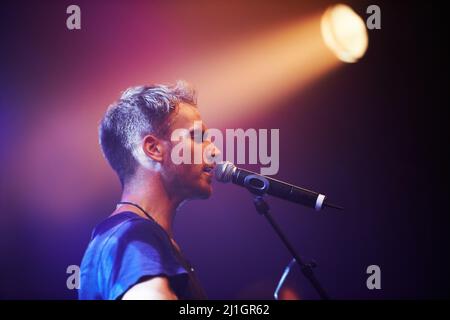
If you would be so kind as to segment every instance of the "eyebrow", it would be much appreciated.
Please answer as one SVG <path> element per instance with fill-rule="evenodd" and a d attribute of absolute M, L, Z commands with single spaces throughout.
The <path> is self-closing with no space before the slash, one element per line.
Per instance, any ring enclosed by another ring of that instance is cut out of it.
<path fill-rule="evenodd" d="M 207 131 L 207 129 L 205 125 L 203 123 L 202 125 L 202 129 L 201 127 L 202 131 L 202 132 Z M 190 127 L 189 130 L 189 132 L 193 131 L 196 129 L 194 127 Z"/>

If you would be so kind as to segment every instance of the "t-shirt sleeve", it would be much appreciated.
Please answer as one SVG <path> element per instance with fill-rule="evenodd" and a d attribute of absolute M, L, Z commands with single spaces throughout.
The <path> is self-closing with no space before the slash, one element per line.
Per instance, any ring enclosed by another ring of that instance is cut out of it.
<path fill-rule="evenodd" d="M 166 234 L 153 222 L 136 219 L 125 222 L 119 226 L 106 241 L 102 251 L 102 258 L 101 271 L 103 275 L 101 288 L 105 299 L 114 300 L 120 297 L 130 288 L 139 282 L 143 277 L 164 276 L 171 278 L 180 275 L 187 274 L 187 272 L 176 258 L 175 253 Z"/>

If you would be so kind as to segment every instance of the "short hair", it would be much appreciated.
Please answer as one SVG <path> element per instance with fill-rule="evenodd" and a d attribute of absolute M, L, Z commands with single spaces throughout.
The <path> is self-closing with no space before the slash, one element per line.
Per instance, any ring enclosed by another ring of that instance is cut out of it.
<path fill-rule="evenodd" d="M 138 162 L 136 158 L 135 150 L 140 147 L 142 140 L 146 134 L 150 134 L 161 135 L 168 126 L 164 127 L 170 114 L 176 109 L 179 103 L 183 102 L 191 105 L 196 106 L 196 90 L 185 81 L 178 81 L 173 85 L 154 85 L 130 87 L 123 92 L 119 100 L 109 106 L 99 125 L 99 142 L 104 156 L 119 177 L 122 186 L 134 175 L 138 166 Z"/>

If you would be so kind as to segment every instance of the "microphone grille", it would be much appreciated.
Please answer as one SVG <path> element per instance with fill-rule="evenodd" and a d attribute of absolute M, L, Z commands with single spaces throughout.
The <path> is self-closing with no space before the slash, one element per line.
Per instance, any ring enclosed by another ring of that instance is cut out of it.
<path fill-rule="evenodd" d="M 233 163 L 229 162 L 230 161 L 226 161 L 216 165 L 215 172 L 215 174 L 216 180 L 225 183 L 227 183 L 231 181 L 236 168 Z"/>

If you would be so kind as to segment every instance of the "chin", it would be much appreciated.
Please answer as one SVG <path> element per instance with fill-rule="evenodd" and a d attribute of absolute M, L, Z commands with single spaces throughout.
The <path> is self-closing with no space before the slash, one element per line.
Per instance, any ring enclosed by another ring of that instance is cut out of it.
<path fill-rule="evenodd" d="M 207 199 L 211 196 L 212 192 L 212 188 L 209 184 L 208 186 L 203 186 L 198 188 L 195 198 L 198 199 Z"/>

